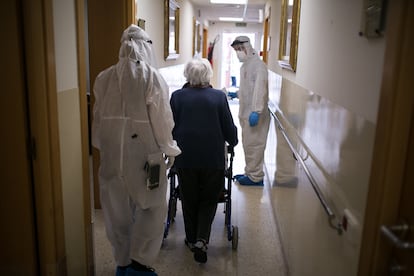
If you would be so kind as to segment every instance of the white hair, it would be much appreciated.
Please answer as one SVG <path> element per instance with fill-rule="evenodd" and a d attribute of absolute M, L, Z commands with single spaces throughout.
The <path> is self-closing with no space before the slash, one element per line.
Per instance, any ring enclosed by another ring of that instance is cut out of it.
<path fill-rule="evenodd" d="M 210 63 L 207 59 L 203 58 L 194 58 L 186 64 L 184 71 L 184 75 L 187 81 L 188 82 L 193 86 L 204 85 L 208 85 L 213 74 L 213 71 Z"/>

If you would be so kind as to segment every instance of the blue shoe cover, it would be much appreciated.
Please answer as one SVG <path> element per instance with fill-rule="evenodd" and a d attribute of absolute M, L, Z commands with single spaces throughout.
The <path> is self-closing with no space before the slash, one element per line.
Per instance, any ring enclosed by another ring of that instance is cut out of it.
<path fill-rule="evenodd" d="M 238 98 L 237 92 L 228 92 L 227 96 L 228 94 L 228 98 L 229 96 L 231 99 Z"/>
<path fill-rule="evenodd" d="M 122 267 L 118 266 L 116 268 L 116 274 L 114 275 L 119 276 L 126 276 L 126 272 L 127 268 L 126 267 Z"/>
<path fill-rule="evenodd" d="M 127 268 L 125 276 L 157 276 L 158 274 L 154 271 L 138 271 L 130 267 Z"/>
<path fill-rule="evenodd" d="M 239 177 L 238 181 L 240 185 L 251 186 L 264 186 L 263 181 L 263 180 L 257 182 L 251 181 L 249 177 L 245 176 L 244 176 L 240 178 Z"/>
<path fill-rule="evenodd" d="M 242 174 L 238 174 L 232 177 L 234 178 L 234 179 L 238 181 L 238 180 L 246 175 Z"/>

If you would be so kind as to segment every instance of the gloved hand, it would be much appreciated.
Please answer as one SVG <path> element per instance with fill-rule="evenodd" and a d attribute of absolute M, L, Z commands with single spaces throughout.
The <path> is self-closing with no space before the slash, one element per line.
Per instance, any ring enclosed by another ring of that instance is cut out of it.
<path fill-rule="evenodd" d="M 259 120 L 260 114 L 256 112 L 251 112 L 250 116 L 249 117 L 249 125 L 252 127 L 257 125 Z"/>
<path fill-rule="evenodd" d="M 166 162 L 167 160 L 166 167 L 168 169 L 169 169 L 173 166 L 175 159 L 175 157 L 173 156 L 166 156 Z"/>
<path fill-rule="evenodd" d="M 233 99 L 238 97 L 237 92 L 229 92 L 227 93 L 228 97 L 231 97 L 229 98 Z"/>

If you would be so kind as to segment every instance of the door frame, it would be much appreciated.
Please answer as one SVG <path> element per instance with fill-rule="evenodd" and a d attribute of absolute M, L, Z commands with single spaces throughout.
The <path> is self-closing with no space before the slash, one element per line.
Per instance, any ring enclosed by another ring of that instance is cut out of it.
<path fill-rule="evenodd" d="M 207 58 L 208 52 L 208 29 L 204 26 L 203 25 L 202 36 L 202 56 L 203 58 Z"/>
<path fill-rule="evenodd" d="M 56 77 L 53 24 L 53 9 L 52 0 L 21 0 L 24 36 L 25 68 L 27 75 L 27 85 L 31 135 L 35 143 L 35 157 L 32 161 L 36 220 L 40 275 L 66 275 L 66 258 L 64 228 L 60 157 L 57 100 Z"/>
<path fill-rule="evenodd" d="M 392 225 L 397 224 L 398 220 L 401 193 L 404 183 L 404 169 L 413 168 L 414 164 L 407 164 L 407 152 L 410 136 L 410 127 L 414 118 L 414 96 L 412 92 L 414 85 L 412 60 L 414 43 L 412 32 L 413 21 L 410 17 L 414 12 L 414 3 L 410 0 L 388 1 L 388 8 L 386 32 L 386 45 L 383 74 L 378 114 L 372 166 L 369 187 L 360 255 L 358 275 L 364 276 L 369 275 L 387 275 L 388 264 L 393 250 L 380 232 L 381 225 Z"/>
<path fill-rule="evenodd" d="M 118 62 L 119 46 L 119 40 L 122 33 L 130 24 L 137 24 L 135 17 L 137 8 L 134 0 L 124 0 L 120 1 L 104 0 L 88 0 L 88 12 L 87 16 L 88 24 L 88 30 L 89 64 L 90 104 L 90 113 L 93 118 L 93 107 L 95 102 L 95 98 L 93 92 L 93 88 L 96 77 L 101 71 Z M 100 189 L 98 181 L 98 175 L 100 158 L 98 149 L 92 147 L 92 157 L 94 205 L 94 209 L 101 209 L 100 194 Z M 77 47 L 83 47 L 81 45 Z"/>
<path fill-rule="evenodd" d="M 265 19 L 263 22 L 263 42 L 262 57 L 263 61 L 267 66 L 268 62 L 268 54 L 269 54 L 268 50 L 270 46 L 270 35 L 269 37 L 270 29 L 270 11 L 269 9 L 269 14 Z"/>
<path fill-rule="evenodd" d="M 90 151 L 89 138 L 89 123 L 88 112 L 87 89 L 87 71 L 86 48 L 87 36 L 85 28 L 86 28 L 86 21 L 85 0 L 75 0 L 76 27 L 77 49 L 78 79 L 80 114 L 81 138 L 82 165 L 83 195 L 84 217 L 84 223 L 85 227 L 84 231 L 85 239 L 85 244 L 87 275 L 95 275 L 95 268 L 93 244 L 93 230 L 92 207 L 92 199 L 90 175 L 89 156 Z"/>

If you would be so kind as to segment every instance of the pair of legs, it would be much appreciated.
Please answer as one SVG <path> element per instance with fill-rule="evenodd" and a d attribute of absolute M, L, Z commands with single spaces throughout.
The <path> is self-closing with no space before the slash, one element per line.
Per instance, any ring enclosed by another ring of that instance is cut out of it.
<path fill-rule="evenodd" d="M 101 201 L 104 217 L 106 232 L 113 249 L 114 257 L 116 262 L 119 267 L 125 267 L 130 266 L 144 270 L 146 266 L 150 266 L 156 259 L 160 250 L 163 237 L 163 225 L 166 212 L 166 203 L 164 199 L 158 204 L 144 209 L 130 196 L 125 184 L 120 181 L 112 180 L 114 181 L 107 181 L 103 186 L 101 182 Z"/>
<path fill-rule="evenodd" d="M 267 111 L 259 116 L 261 116 L 258 125 L 254 126 L 250 126 L 248 120 L 239 117 L 240 122 L 242 130 L 242 143 L 244 152 L 245 160 L 245 170 L 244 175 L 247 181 L 246 185 L 253 184 L 259 184 L 263 185 L 264 171 L 263 172 L 264 158 L 264 153 L 266 146 L 268 132 L 270 124 L 270 116 Z M 243 175 L 238 175 L 234 177 L 242 184 L 243 180 Z"/>
<path fill-rule="evenodd" d="M 187 243 L 196 245 L 201 242 L 205 251 L 210 238 L 211 228 L 216 212 L 219 199 L 224 188 L 224 169 L 199 169 L 195 168 L 185 169 L 178 169 L 179 184 L 181 196 L 183 215 L 185 227 L 186 239 Z"/>

